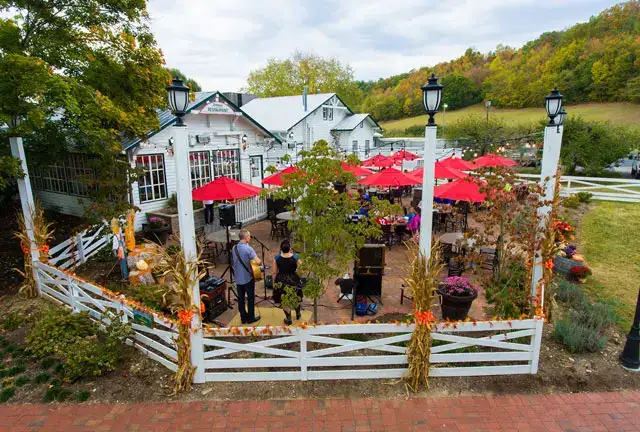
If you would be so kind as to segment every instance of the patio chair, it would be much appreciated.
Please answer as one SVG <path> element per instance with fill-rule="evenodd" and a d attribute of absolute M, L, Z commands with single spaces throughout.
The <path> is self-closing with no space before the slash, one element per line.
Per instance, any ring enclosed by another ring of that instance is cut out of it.
<path fill-rule="evenodd" d="M 407 230 L 406 225 L 407 224 L 398 224 L 400 225 L 395 225 L 394 229 L 395 235 L 395 240 L 396 240 L 398 244 L 402 244 L 403 241 L 405 236 L 410 236 L 410 235 Z"/>
<path fill-rule="evenodd" d="M 381 225 L 382 232 L 382 236 L 381 239 L 383 243 L 388 245 L 390 249 L 392 245 L 393 235 L 392 226 L 390 225 Z"/>
<path fill-rule="evenodd" d="M 446 215 L 444 230 L 446 233 L 450 227 L 451 232 L 464 232 L 465 228 L 464 219 L 464 215 L 459 213 L 450 213 Z"/>
<path fill-rule="evenodd" d="M 460 261 L 454 259 L 450 261 L 448 268 L 448 277 L 457 276 L 461 277 L 465 270 L 465 267 L 464 262 Z"/>
<path fill-rule="evenodd" d="M 269 211 L 268 218 L 271 224 L 271 228 L 270 235 L 272 239 L 277 239 L 284 238 L 288 237 L 287 222 L 283 220 L 278 220 L 274 211 Z"/>
<path fill-rule="evenodd" d="M 480 266 L 482 269 L 489 270 L 495 272 L 498 265 L 498 257 L 496 249 L 484 247 L 480 249 L 480 253 L 482 258 L 482 261 Z"/>
<path fill-rule="evenodd" d="M 442 244 L 441 249 L 442 247 L 442 259 L 445 264 L 450 265 L 451 261 L 459 257 L 459 252 L 456 250 L 454 250 L 454 246 L 451 244 Z"/>
<path fill-rule="evenodd" d="M 400 304 L 402 305 L 405 298 L 408 300 L 413 301 L 413 297 L 408 295 L 405 295 L 405 290 L 406 286 L 405 283 L 402 283 L 401 288 L 401 295 Z"/>

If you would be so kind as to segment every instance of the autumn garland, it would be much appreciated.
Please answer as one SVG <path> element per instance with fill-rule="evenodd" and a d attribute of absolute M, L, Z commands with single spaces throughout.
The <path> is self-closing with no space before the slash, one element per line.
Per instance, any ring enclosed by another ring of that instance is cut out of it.
<path fill-rule="evenodd" d="M 419 391 L 422 384 L 427 389 L 430 366 L 430 352 L 432 341 L 431 332 L 435 318 L 431 310 L 438 284 L 438 276 L 444 266 L 441 261 L 439 244 L 437 243 L 431 248 L 431 255 L 429 259 L 423 256 L 417 248 L 412 248 L 413 256 L 412 263 L 409 269 L 410 276 L 406 281 L 413 297 L 415 329 L 411 336 L 410 342 L 407 349 L 408 363 L 408 370 L 405 378 L 410 389 L 415 392 Z"/>
<path fill-rule="evenodd" d="M 19 239 L 24 258 L 24 270 L 15 269 L 25 280 L 20 288 L 20 293 L 30 298 L 34 298 L 38 296 L 38 289 L 33 269 L 33 257 L 32 252 L 36 250 L 39 251 L 39 261 L 44 263 L 48 262 L 49 247 L 47 243 L 51 240 L 53 233 L 52 224 L 45 221 L 43 208 L 37 202 L 30 215 L 33 226 L 33 238 L 37 248 L 31 248 L 31 240 L 28 234 L 26 222 L 25 218 L 23 214 L 18 214 L 19 231 L 15 232 L 14 236 Z"/>

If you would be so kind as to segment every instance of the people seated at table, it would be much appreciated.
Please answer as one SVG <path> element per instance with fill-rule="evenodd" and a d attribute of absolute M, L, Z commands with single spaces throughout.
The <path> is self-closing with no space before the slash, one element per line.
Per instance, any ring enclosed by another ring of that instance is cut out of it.
<path fill-rule="evenodd" d="M 358 191 L 359 196 L 362 202 L 371 202 L 371 198 L 368 192 L 360 188 Z"/>
<path fill-rule="evenodd" d="M 364 217 L 369 217 L 369 205 L 366 203 L 360 207 L 359 214 L 366 216 Z"/>
<path fill-rule="evenodd" d="M 420 210 L 417 210 L 415 216 L 411 219 L 407 225 L 407 229 L 412 233 L 419 232 L 420 228 L 421 218 L 420 214 L 421 214 Z"/>
<path fill-rule="evenodd" d="M 408 212 L 407 212 L 406 216 L 409 223 L 416 215 L 416 210 L 413 208 L 415 207 L 410 207 Z"/>
<path fill-rule="evenodd" d="M 302 262 L 297 255 L 292 252 L 289 240 L 284 240 L 280 246 L 280 253 L 274 257 L 273 274 L 274 285 L 273 298 L 275 303 L 280 304 L 286 287 L 294 289 L 300 301 L 296 309 L 296 319 L 299 320 L 301 316 L 301 309 L 300 305 L 303 298 L 301 279 L 297 273 L 298 267 Z M 284 323 L 288 325 L 292 325 L 291 309 L 283 306 L 282 308 L 285 316 Z"/>

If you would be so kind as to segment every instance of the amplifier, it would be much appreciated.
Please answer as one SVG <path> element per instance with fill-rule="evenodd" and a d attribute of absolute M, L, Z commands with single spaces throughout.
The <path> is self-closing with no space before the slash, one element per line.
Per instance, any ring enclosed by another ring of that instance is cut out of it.
<path fill-rule="evenodd" d="M 218 208 L 219 214 L 220 226 L 226 227 L 230 227 L 236 225 L 235 209 L 235 205 L 231 205 L 227 204 L 228 205 L 220 205 Z"/>
<path fill-rule="evenodd" d="M 373 296 L 380 297 L 382 294 L 382 275 L 369 275 L 357 274 L 353 276 L 356 283 L 356 296 Z"/>
<path fill-rule="evenodd" d="M 227 303 L 226 299 L 227 287 L 225 280 L 214 276 L 199 282 L 201 299 L 205 306 L 204 320 L 208 322 L 212 321 L 227 309 Z"/>

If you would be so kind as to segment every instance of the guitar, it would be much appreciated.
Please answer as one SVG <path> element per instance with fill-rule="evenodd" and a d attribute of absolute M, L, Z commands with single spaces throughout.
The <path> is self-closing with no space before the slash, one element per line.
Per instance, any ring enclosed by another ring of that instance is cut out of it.
<path fill-rule="evenodd" d="M 263 270 L 262 270 L 260 265 L 258 265 L 253 258 L 250 262 L 250 266 L 252 271 L 254 280 L 257 281 L 263 280 L 264 276 L 263 275 Z"/>

